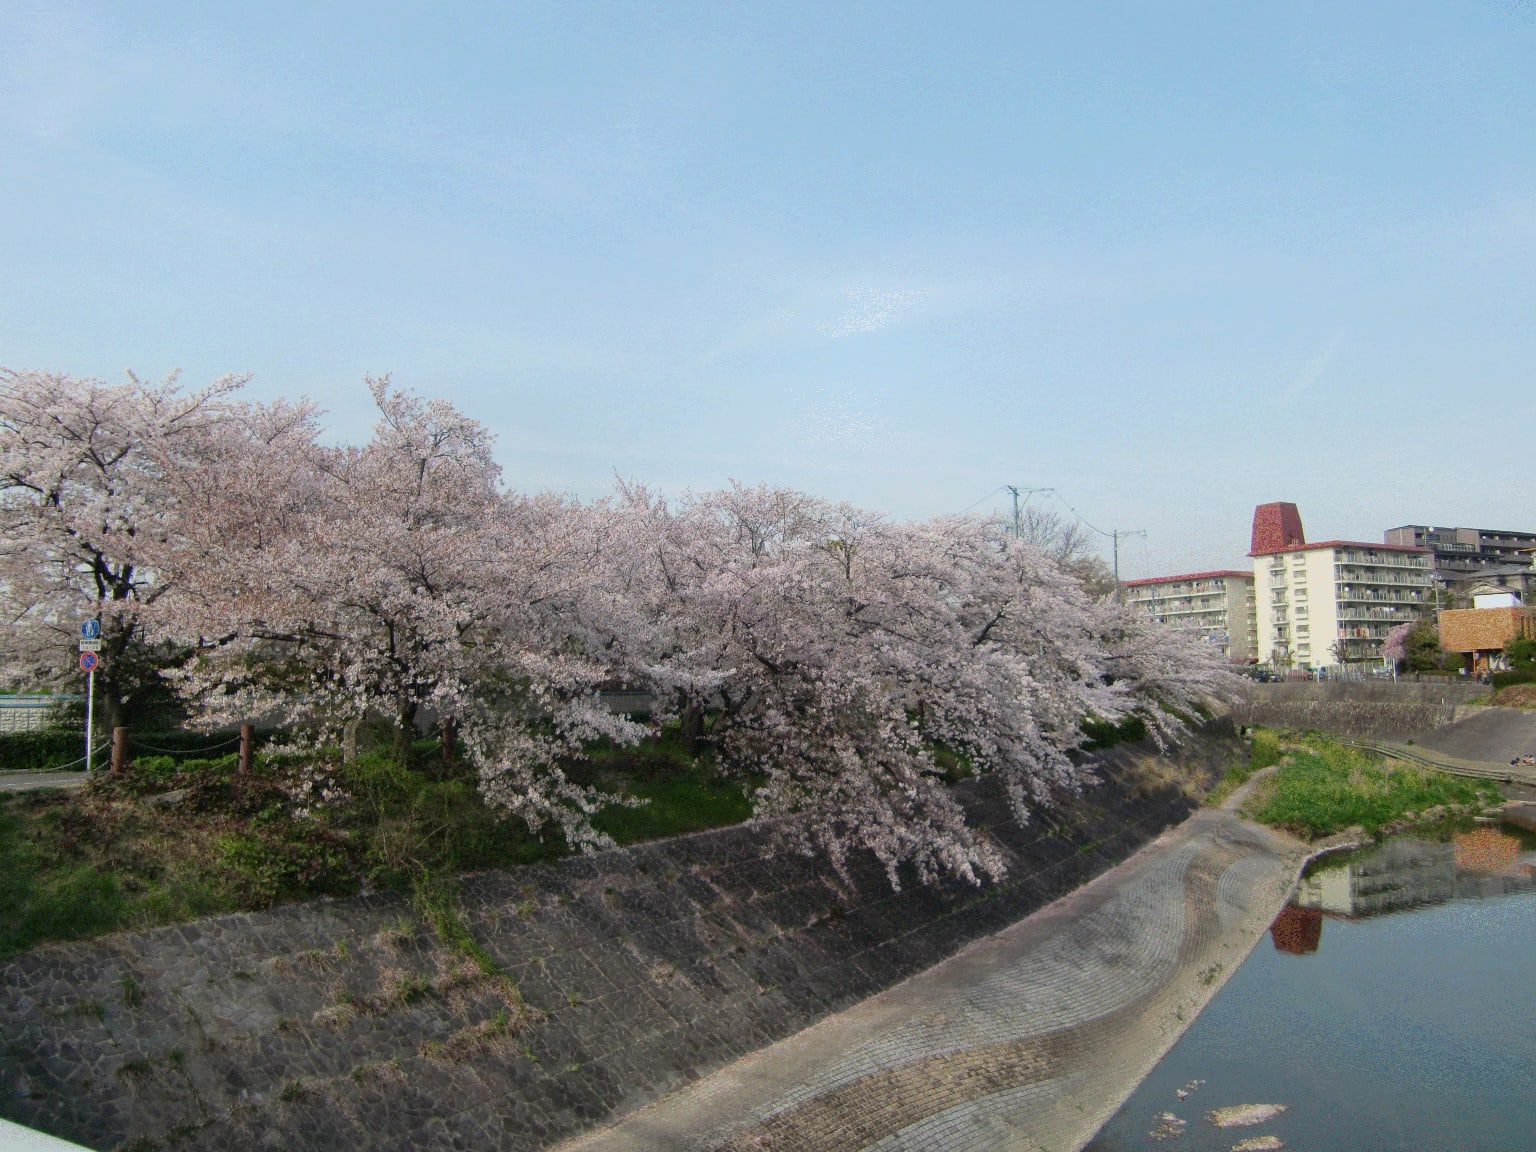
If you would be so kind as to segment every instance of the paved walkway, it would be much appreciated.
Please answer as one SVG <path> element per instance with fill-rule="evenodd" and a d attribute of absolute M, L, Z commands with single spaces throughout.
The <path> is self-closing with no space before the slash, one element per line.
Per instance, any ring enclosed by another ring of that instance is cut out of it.
<path fill-rule="evenodd" d="M 15 792 L 49 788 L 64 788 L 77 787 L 84 783 L 87 778 L 86 772 L 17 771 L 0 771 L 0 792 Z"/>
<path fill-rule="evenodd" d="M 1465 709 L 1462 718 L 1451 724 L 1429 731 L 1414 734 L 1414 745 L 1422 751 L 1437 752 L 1461 760 L 1508 764 L 1509 760 L 1524 754 L 1536 754 L 1536 711 L 1490 705 Z"/>
<path fill-rule="evenodd" d="M 1536 767 L 1509 763 L 1523 755 L 1536 754 L 1536 711 L 1493 706 L 1468 709 L 1469 714 L 1454 723 L 1415 734 L 1413 738 L 1400 741 L 1373 739 L 1344 740 L 1349 744 L 1370 749 L 1391 757 L 1428 766 L 1457 775 L 1487 779 L 1536 789 Z"/>
<path fill-rule="evenodd" d="M 1536 789 L 1536 767 L 1511 764 L 1511 760 L 1536 753 L 1536 710 L 1487 706 L 1468 710 L 1470 714 L 1455 723 L 1415 735 L 1414 739 L 1403 742 L 1380 742 L 1368 745 L 1388 755 L 1424 764 L 1459 775 L 1485 778 Z"/>
<path fill-rule="evenodd" d="M 561 1144 L 561 1152 L 978 1152 L 1080 1149 L 1128 1096 L 1247 955 L 1283 905 L 1307 847 L 1226 811 L 1204 810 L 1084 888 L 903 984 L 748 1057 L 611 1126 Z"/>

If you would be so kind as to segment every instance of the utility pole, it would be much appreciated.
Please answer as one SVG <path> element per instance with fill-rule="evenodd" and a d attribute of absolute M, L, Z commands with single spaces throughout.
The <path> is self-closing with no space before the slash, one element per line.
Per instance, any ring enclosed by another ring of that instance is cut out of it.
<path fill-rule="evenodd" d="M 1122 537 L 1139 536 L 1146 538 L 1146 530 L 1120 530 L 1116 529 L 1111 531 L 1113 546 L 1113 572 L 1115 584 L 1115 597 L 1117 603 L 1123 602 L 1123 598 L 1119 565 L 1119 542 Z"/>
<path fill-rule="evenodd" d="M 1051 493 L 1056 491 L 1052 488 L 1023 488 L 1013 485 L 1003 485 L 1004 489 L 1010 492 L 1012 499 L 1012 513 L 1013 533 L 1016 539 L 1021 538 L 1021 516 L 1020 493 L 1024 493 L 1024 504 L 1027 508 L 1028 498 L 1036 493 Z"/>
<path fill-rule="evenodd" d="M 1118 604 L 1123 600 L 1119 569 L 1119 543 L 1123 537 L 1140 536 L 1145 539 L 1147 535 L 1146 530 L 1124 530 L 1116 529 L 1108 531 L 1099 528 L 1085 520 L 1071 505 L 1067 504 L 1068 510 L 1076 517 L 1078 523 L 1101 536 L 1111 537 L 1113 547 L 1113 573 L 1115 585 L 1115 599 Z M 1038 493 L 1055 493 L 1055 488 L 1044 488 L 1022 489 L 1012 485 L 1001 486 L 1012 494 L 1014 510 L 1014 533 L 1017 538 L 1021 533 L 1019 496 L 1021 492 L 1025 494 L 1025 505 L 1029 496 Z"/>

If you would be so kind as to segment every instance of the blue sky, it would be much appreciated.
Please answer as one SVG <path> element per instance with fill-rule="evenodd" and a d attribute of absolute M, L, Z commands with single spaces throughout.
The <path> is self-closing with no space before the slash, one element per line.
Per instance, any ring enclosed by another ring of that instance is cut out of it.
<path fill-rule="evenodd" d="M 1536 4 L 1515 2 L 1368 5 L 1064 4 L 81 4 L 8 0 L 0 25 L 0 364 L 97 376 L 254 372 L 254 395 L 306 394 L 324 404 L 338 436 L 366 434 L 368 371 L 452 400 L 496 431 L 508 484 L 599 495 L 617 472 L 673 492 L 739 481 L 787 483 L 904 517 L 1004 506 L 999 484 L 1054 488 L 1096 526 L 1147 530 L 1122 555 L 1128 577 L 1242 563 L 1254 503 L 1295 500 L 1312 537 L 1365 537 L 1408 521 L 1535 529 Z"/>

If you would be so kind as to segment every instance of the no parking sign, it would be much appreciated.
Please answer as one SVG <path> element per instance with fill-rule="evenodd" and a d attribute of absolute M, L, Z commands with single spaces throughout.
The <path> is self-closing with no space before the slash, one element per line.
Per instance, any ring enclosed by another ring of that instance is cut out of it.
<path fill-rule="evenodd" d="M 88 651 L 80 653 L 79 660 L 79 666 L 81 671 L 89 673 L 94 672 L 98 666 L 99 660 L 97 653 Z"/>

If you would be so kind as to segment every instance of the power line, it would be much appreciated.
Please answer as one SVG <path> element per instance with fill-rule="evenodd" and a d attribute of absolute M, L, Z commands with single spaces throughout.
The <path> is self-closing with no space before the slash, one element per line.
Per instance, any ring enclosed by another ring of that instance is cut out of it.
<path fill-rule="evenodd" d="M 1147 535 L 1146 530 L 1122 530 L 1117 528 L 1106 531 L 1088 521 L 1063 497 L 1053 489 L 1049 491 L 1086 527 L 1102 536 L 1110 538 L 1112 542 L 1113 572 L 1115 587 L 1115 597 L 1118 602 L 1122 597 L 1119 560 L 1119 547 L 1121 539 L 1139 535 L 1145 541 Z"/>
<path fill-rule="evenodd" d="M 999 485 L 979 499 L 960 511 L 957 515 L 963 515 L 1006 488 L 1006 485 Z"/>
<path fill-rule="evenodd" d="M 1000 486 L 1011 493 L 1013 508 L 1013 525 L 1014 535 L 1016 539 L 1020 538 L 1021 534 L 1019 493 L 1024 492 L 1025 498 L 1024 502 L 1026 507 L 1030 496 L 1037 493 L 1052 493 L 1055 489 L 1047 488 L 1028 488 L 1022 489 L 1017 486 L 1009 484 Z"/>
<path fill-rule="evenodd" d="M 1105 537 L 1112 537 L 1114 533 L 1097 527 L 1089 521 L 1055 489 L 1048 490 L 1069 510 L 1078 521 L 1091 530 Z"/>
<path fill-rule="evenodd" d="M 1020 534 L 1021 528 L 1020 517 L 1021 513 L 1020 494 L 1024 494 L 1026 507 L 1030 496 L 1037 493 L 1051 494 L 1085 527 L 1099 535 L 1110 539 L 1112 543 L 1113 571 L 1117 602 L 1121 597 L 1121 588 L 1119 559 L 1120 541 L 1124 538 L 1140 536 L 1145 543 L 1147 536 L 1146 530 L 1102 529 L 1090 522 L 1057 490 L 1049 487 L 1025 488 L 1010 484 L 1002 484 L 975 502 L 962 512 L 968 511 L 1003 490 L 1011 493 L 1013 504 L 1013 528 L 1016 539 Z"/>

